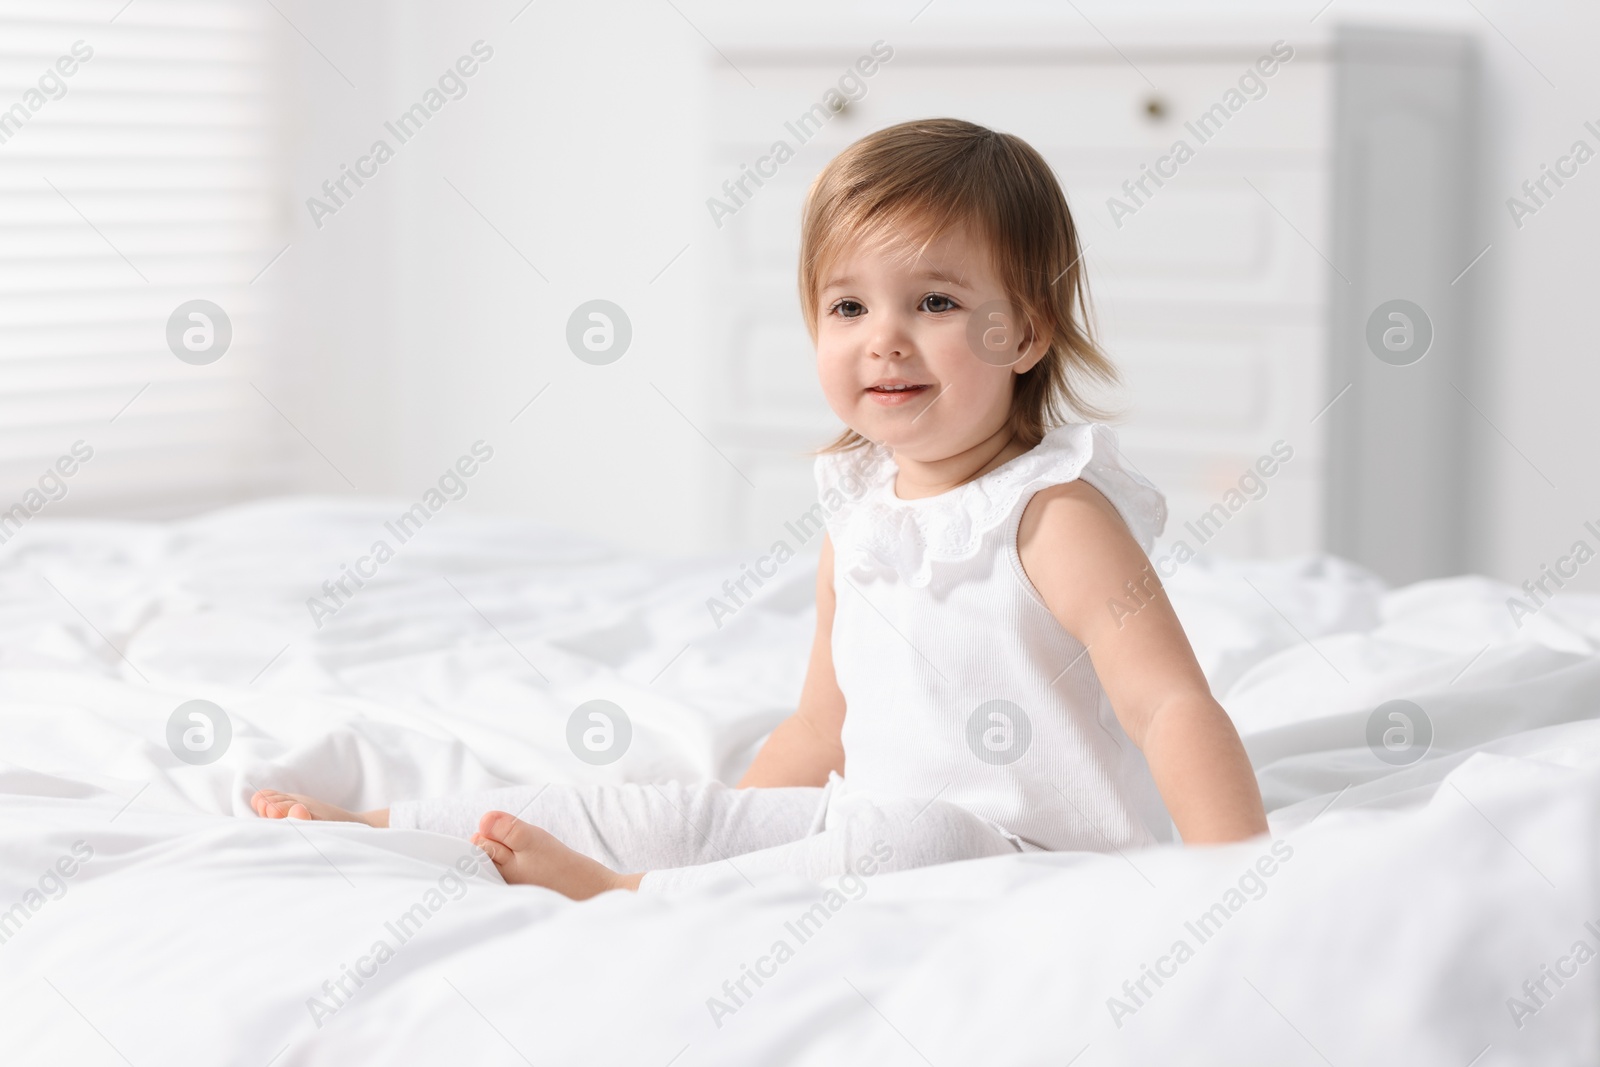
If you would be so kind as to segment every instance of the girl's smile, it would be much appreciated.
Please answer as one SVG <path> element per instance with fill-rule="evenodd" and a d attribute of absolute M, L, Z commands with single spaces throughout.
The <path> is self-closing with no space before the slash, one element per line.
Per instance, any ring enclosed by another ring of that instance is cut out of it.
<path fill-rule="evenodd" d="M 886 407 L 905 405 L 934 389 L 932 385 L 925 383 L 918 383 L 902 378 L 884 378 L 868 387 L 865 391 L 876 403 Z"/>

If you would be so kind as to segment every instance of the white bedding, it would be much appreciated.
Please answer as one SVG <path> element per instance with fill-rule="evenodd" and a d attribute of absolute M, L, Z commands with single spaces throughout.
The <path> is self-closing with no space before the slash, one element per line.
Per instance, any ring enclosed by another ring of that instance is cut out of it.
<path fill-rule="evenodd" d="M 612 893 L 580 906 L 540 890 L 504 886 L 490 869 L 458 882 L 445 873 L 470 847 L 433 834 L 255 820 L 245 802 L 256 785 L 311 792 L 348 807 L 515 782 L 733 778 L 797 696 L 810 634 L 813 560 L 796 560 L 719 631 L 704 606 L 741 560 L 644 561 L 526 524 L 439 515 L 319 630 L 304 602 L 369 547 L 403 505 L 300 500 L 255 504 L 176 524 L 35 522 L 0 551 L 0 913 L 23 906 L 0 950 L 0 1063 L 293 1065 L 367 1063 L 868 1064 L 1594 1064 L 1600 1047 L 1600 964 L 1573 947 L 1600 948 L 1600 599 L 1566 592 L 1516 630 L 1499 584 L 1471 576 L 1393 590 L 1335 558 L 1187 567 L 1167 583 L 1215 690 L 1238 724 L 1258 770 L 1276 841 L 1209 849 L 1017 856 L 876 877 L 849 896 L 802 884 L 754 891 L 733 878 L 715 893 L 675 901 Z M 579 703 L 600 697 L 626 709 L 635 736 L 619 763 L 591 768 L 566 749 L 566 718 Z M 1429 756 L 1406 767 L 1381 762 L 1365 743 L 1369 713 L 1397 697 L 1423 706 L 1435 731 Z M 192 698 L 224 707 L 234 738 L 218 763 L 189 766 L 167 748 L 167 717 Z M 307 1006 L 381 939 L 399 947 L 334 1011 Z M 427 921 L 401 944 L 386 925 L 421 902 Z M 819 901 L 825 908 L 802 943 L 793 924 Z M 1218 904 L 1204 937 L 1190 925 Z M 1542 967 L 1576 972 L 1557 985 Z"/>

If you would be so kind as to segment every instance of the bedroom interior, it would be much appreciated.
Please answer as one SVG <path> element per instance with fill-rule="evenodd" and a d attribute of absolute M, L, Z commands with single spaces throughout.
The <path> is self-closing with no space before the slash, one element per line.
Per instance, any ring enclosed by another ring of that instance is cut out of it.
<path fill-rule="evenodd" d="M 1587 1063 L 1600 1038 L 1600 577 L 1600 478 L 1592 464 L 1588 315 L 1599 207 L 1600 95 L 1586 52 L 1600 14 L 1571 3 L 1020 3 L 1002 13 L 968 0 L 751 9 L 730 4 L 237 0 L 15 0 L 0 13 L 0 749 L 0 1061 L 310 1064 L 359 1062 L 760 1063 Z M 842 428 L 823 397 L 796 289 L 802 199 L 827 161 L 869 131 L 945 114 L 1024 136 L 1058 175 L 1078 226 L 1097 335 L 1124 378 L 1095 397 L 1117 409 L 1118 460 L 1166 495 L 1165 527 L 1147 554 L 1256 773 L 1271 836 L 1228 845 L 1032 853 L 860 877 L 855 892 L 726 881 L 678 900 L 611 892 L 581 903 L 505 882 L 468 842 L 417 830 L 254 818 L 249 798 L 264 786 L 314 794 L 351 810 L 524 783 L 737 782 L 800 696 L 814 621 L 820 523 L 814 457 Z"/>

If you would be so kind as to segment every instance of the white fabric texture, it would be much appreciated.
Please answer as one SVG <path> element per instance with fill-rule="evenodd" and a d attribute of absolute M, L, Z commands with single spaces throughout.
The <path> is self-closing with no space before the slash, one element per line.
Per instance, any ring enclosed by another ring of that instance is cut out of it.
<path fill-rule="evenodd" d="M 738 789 L 719 783 L 612 784 L 585 786 L 549 783 L 395 804 L 390 810 L 391 829 L 420 829 L 465 839 L 475 831 L 484 812 L 504 810 L 546 831 L 571 848 L 621 872 L 646 872 L 640 892 L 667 893 L 696 889 L 732 878 L 753 886 L 800 878 L 817 882 L 858 871 L 865 857 L 875 873 L 1022 852 L 1021 842 L 954 804 L 903 800 L 883 803 L 851 793 L 839 775 L 831 774 L 825 787 Z"/>
<path fill-rule="evenodd" d="M 1074 423 L 1055 428 L 1037 447 L 966 484 L 935 497 L 903 500 L 895 495 L 896 464 L 882 447 L 822 455 L 815 472 L 835 552 L 834 669 L 848 706 L 842 734 L 846 777 L 852 788 L 883 797 L 940 798 L 1004 827 L 1035 849 L 1110 851 L 1172 839 L 1172 825 L 1141 753 L 1122 729 L 1082 644 L 1060 626 L 1025 575 L 1017 550 L 1017 530 L 1028 503 L 1038 490 L 1082 478 L 1108 497 L 1146 551 L 1165 524 L 1165 500 L 1155 487 L 1119 462 L 1114 431 L 1102 424 Z"/>
<path fill-rule="evenodd" d="M 692 895 L 607 894 L 582 904 L 527 886 L 509 886 L 460 836 L 254 818 L 248 797 L 268 785 L 365 811 L 406 796 L 463 794 L 523 784 L 737 780 L 763 736 L 794 709 L 813 629 L 814 557 L 795 559 L 719 629 L 704 607 L 741 558 L 645 559 L 525 521 L 440 514 L 335 618 L 315 629 L 304 601 L 368 546 L 409 500 L 264 501 L 169 523 L 36 519 L 0 548 L 0 916 L 26 914 L 0 933 L 0 1064 L 223 1063 L 301 1067 L 378 1063 L 794 1065 L 1275 1064 L 1592 1065 L 1600 1040 L 1600 957 L 1532 1003 L 1522 986 L 1569 958 L 1600 898 L 1600 598 L 1567 588 L 1518 627 L 1506 609 L 1518 586 L 1470 574 L 1392 589 L 1358 566 L 1322 554 L 1270 560 L 1192 559 L 1165 582 L 1210 684 L 1242 734 L 1287 862 L 1263 838 L 1227 846 L 1009 855 L 874 876 L 839 895 L 802 879 L 752 889 L 736 876 Z M 306 1002 L 425 900 L 432 917 L 331 1019 L 312 1020 Z M 596 768 L 574 756 L 564 730 L 575 707 L 600 696 L 627 709 L 633 742 L 617 763 Z M 233 721 L 232 745 L 208 765 L 179 761 L 164 732 L 175 707 L 197 697 L 217 702 Z M 1432 743 L 1408 766 L 1378 759 L 1367 740 L 1370 716 L 1394 698 L 1412 700 L 1431 718 Z M 1125 992 L 1183 937 L 1196 953 L 1136 1004 Z M 1219 934 L 1200 944 L 1186 927 L 1244 886 Z M 791 933 L 827 902 L 825 926 Z M 1113 1019 L 1111 996 L 1137 1009 Z M 711 996 L 738 1009 L 712 1016 Z"/>

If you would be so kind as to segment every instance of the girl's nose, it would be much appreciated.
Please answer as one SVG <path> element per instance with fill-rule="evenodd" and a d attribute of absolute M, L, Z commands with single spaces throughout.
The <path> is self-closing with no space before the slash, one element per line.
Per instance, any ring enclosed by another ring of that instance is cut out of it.
<path fill-rule="evenodd" d="M 902 359 L 907 357 L 911 350 L 910 338 L 902 322 L 895 318 L 891 317 L 880 321 L 878 331 L 873 334 L 869 344 L 869 353 L 873 358 L 892 359 Z"/>

